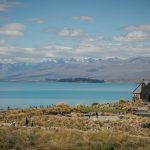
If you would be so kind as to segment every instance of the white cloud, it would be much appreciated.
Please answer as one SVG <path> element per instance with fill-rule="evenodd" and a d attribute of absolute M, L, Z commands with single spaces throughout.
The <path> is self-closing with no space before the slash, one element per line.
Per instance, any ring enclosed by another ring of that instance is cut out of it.
<path fill-rule="evenodd" d="M 4 12 L 17 7 L 21 5 L 23 3 L 17 2 L 19 1 L 9 0 L 0 0 L 0 12 Z"/>
<path fill-rule="evenodd" d="M 93 21 L 95 19 L 93 17 L 89 16 L 73 16 L 72 19 L 74 20 L 87 21 Z"/>
<path fill-rule="evenodd" d="M 69 47 L 56 44 L 49 44 L 43 47 L 45 49 L 60 50 L 71 50 L 72 48 L 73 47 Z"/>
<path fill-rule="evenodd" d="M 69 55 L 70 52 L 71 54 L 72 48 L 72 47 L 65 46 L 60 44 L 48 43 L 42 46 L 37 48 L 27 47 L 19 47 L 5 44 L 0 46 L 0 58 L 1 60 L 4 59 L 16 61 L 35 61 L 37 62 L 43 59 L 43 58 L 54 57 L 63 57 Z"/>
<path fill-rule="evenodd" d="M 0 59 L 9 59 L 7 60 L 14 59 L 19 59 L 17 58 L 21 59 L 19 60 L 27 58 L 36 59 L 42 56 L 41 53 L 36 51 L 36 48 L 28 48 L 18 47 L 10 45 L 2 45 L 4 46 L 0 46 Z"/>
<path fill-rule="evenodd" d="M 78 40 L 78 42 L 86 41 L 91 42 L 95 42 L 101 40 L 102 38 L 101 36 L 97 34 L 98 35 L 87 33 L 89 32 L 86 32 L 81 29 L 74 29 L 66 27 L 62 28 L 64 29 L 57 30 L 59 29 L 55 30 L 50 29 L 47 31 L 51 32 L 60 37 L 64 37 L 72 39 Z"/>
<path fill-rule="evenodd" d="M 108 42 L 101 40 L 103 41 L 88 41 L 84 40 L 77 43 L 73 46 L 72 47 L 66 46 L 60 44 L 54 43 L 56 44 L 50 43 L 46 44 L 46 45 L 39 48 L 46 57 L 62 57 L 60 58 L 67 57 L 88 57 L 107 58 L 114 57 L 127 58 L 133 56 L 150 56 L 149 46 L 147 44 L 147 46 L 141 43 L 127 43 L 129 44 L 124 43 L 111 41 L 106 41 Z"/>
<path fill-rule="evenodd" d="M 13 37 L 19 37 L 24 35 L 23 30 L 24 32 L 24 28 L 25 28 L 23 24 L 19 23 L 9 23 L 11 24 L 7 24 L 4 26 L 0 27 L 0 35 L 4 36 Z"/>
<path fill-rule="evenodd" d="M 30 19 L 30 21 L 38 24 L 43 24 L 44 22 L 45 21 L 41 18 L 32 18 L 34 19 Z"/>
<path fill-rule="evenodd" d="M 57 32 L 57 33 L 59 36 L 68 37 L 75 37 L 79 36 L 84 32 L 82 30 L 78 29 L 71 29 L 66 27 L 64 28 Z"/>
<path fill-rule="evenodd" d="M 44 54 L 45 52 L 45 56 L 48 57 L 66 57 L 72 53 L 72 47 L 69 46 L 65 46 L 61 44 L 53 43 L 48 43 L 39 48 L 40 49 L 41 49 Z"/>
<path fill-rule="evenodd" d="M 137 30 L 138 31 L 150 31 L 150 24 L 144 24 L 142 25 L 133 25 L 125 27 L 125 29 L 124 30 L 128 32 L 129 31 Z"/>
<path fill-rule="evenodd" d="M 2 39 L 0 39 L 0 46 L 6 44 L 6 41 Z"/>
<path fill-rule="evenodd" d="M 131 44 L 110 42 L 105 43 L 101 42 L 102 43 L 96 43 L 92 42 L 84 41 L 80 43 L 71 47 L 69 46 L 56 43 L 47 43 L 44 45 L 40 47 L 34 48 L 31 47 L 25 48 L 13 46 L 9 46 L 5 45 L 0 46 L 0 59 L 4 59 L 18 61 L 26 61 L 26 62 L 30 61 L 37 62 L 43 59 L 43 58 L 54 57 L 64 58 L 69 57 L 67 58 L 74 57 L 78 58 L 81 57 L 86 57 L 105 58 L 116 57 L 123 58 L 127 58 L 133 56 L 150 56 L 149 45 L 146 46 L 146 45 L 139 43 L 134 44 L 130 43 Z"/>
<path fill-rule="evenodd" d="M 113 37 L 114 40 L 119 41 L 131 42 L 138 41 L 143 41 L 149 39 L 150 39 L 150 24 L 145 24 L 141 25 L 130 25 L 123 28 L 123 30 L 125 33 L 124 35 L 116 36 Z"/>
<path fill-rule="evenodd" d="M 103 44 L 105 43 L 97 43 L 97 44 L 85 42 L 84 43 L 80 43 L 80 44 L 73 48 L 73 52 L 74 56 L 79 57 L 90 57 L 105 58 L 116 57 L 123 58 L 127 58 L 133 56 L 150 56 L 150 53 L 149 46 L 145 46 L 144 44 L 133 44 L 119 43 L 110 43 L 110 42 Z"/>
<path fill-rule="evenodd" d="M 127 58 L 133 56 L 150 56 L 150 45 L 147 40 L 145 43 L 145 40 L 149 38 L 149 33 L 145 31 L 137 30 L 134 29 L 127 32 L 127 30 L 124 35 L 122 35 L 113 37 L 113 41 L 111 38 L 105 39 L 98 35 L 87 33 L 80 29 L 73 29 L 65 27 L 65 28 L 58 30 L 49 30 L 49 32 L 52 32 L 58 38 L 62 39 L 63 37 L 71 39 L 73 43 L 72 42 L 73 45 L 71 46 L 63 44 L 50 42 L 46 43 L 41 46 L 34 48 L 25 48 L 8 45 L 7 45 L 3 39 L 0 40 L 0 59 L 8 59 L 6 60 L 15 59 L 21 61 L 38 61 L 44 58 L 53 57 L 90 57 L 105 58 L 114 57 Z M 136 41 L 141 41 L 139 42 L 134 42 Z"/>
<path fill-rule="evenodd" d="M 132 31 L 126 34 L 127 35 L 119 36 L 114 36 L 113 39 L 117 41 L 124 41 L 128 42 L 137 41 L 141 41 L 147 39 L 149 37 L 148 34 L 142 31 Z"/>

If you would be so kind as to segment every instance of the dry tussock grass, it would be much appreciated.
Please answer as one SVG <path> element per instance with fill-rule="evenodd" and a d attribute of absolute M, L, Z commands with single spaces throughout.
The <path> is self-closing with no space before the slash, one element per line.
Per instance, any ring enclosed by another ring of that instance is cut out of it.
<path fill-rule="evenodd" d="M 119 102 L 111 104 L 107 104 L 90 106 L 70 106 L 60 103 L 52 107 L 47 108 L 43 108 L 17 109 L 6 111 L 0 111 L 0 123 L 9 123 L 16 122 L 17 127 L 0 127 L 0 150 L 11 150 L 9 149 L 18 150 L 61 150 L 111 150 L 115 149 L 122 150 L 130 149 L 145 150 L 150 150 L 150 132 L 148 128 L 141 128 L 140 124 L 144 122 L 150 122 L 150 118 L 141 117 L 129 114 L 123 115 L 123 119 L 116 121 L 94 121 L 90 119 L 83 117 L 81 112 L 87 112 L 91 111 L 102 110 L 107 112 L 111 110 L 116 113 L 120 112 L 124 112 L 128 109 L 132 109 L 134 105 L 132 102 L 119 101 Z M 30 122 L 28 128 L 24 127 L 26 117 L 28 117 Z M 106 130 L 103 126 L 109 126 L 110 128 Z M 34 127 L 31 127 L 31 118 L 33 122 Z M 103 127 L 99 127 L 100 124 Z"/>
<path fill-rule="evenodd" d="M 57 130 L 53 129 L 47 130 L 34 128 L 16 128 L 0 127 L 0 149 L 6 150 L 10 149 L 19 150 L 31 150 L 29 149 L 36 150 L 68 150 L 100 150 L 109 150 L 116 149 L 120 150 L 129 149 L 135 149 L 140 150 L 144 149 L 145 150 L 150 148 L 150 139 L 137 137 L 132 137 L 125 134 L 121 132 L 117 132 L 115 133 L 107 131 L 83 131 L 75 129 L 71 129 L 59 128 Z"/>

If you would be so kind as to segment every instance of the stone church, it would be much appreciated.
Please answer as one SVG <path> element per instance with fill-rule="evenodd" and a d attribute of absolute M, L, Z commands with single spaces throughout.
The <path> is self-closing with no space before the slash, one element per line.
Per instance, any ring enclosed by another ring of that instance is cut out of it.
<path fill-rule="evenodd" d="M 147 82 L 143 80 L 144 81 L 140 84 L 139 85 L 133 92 L 133 99 L 134 101 L 141 100 L 145 103 L 150 103 L 150 82 Z"/>

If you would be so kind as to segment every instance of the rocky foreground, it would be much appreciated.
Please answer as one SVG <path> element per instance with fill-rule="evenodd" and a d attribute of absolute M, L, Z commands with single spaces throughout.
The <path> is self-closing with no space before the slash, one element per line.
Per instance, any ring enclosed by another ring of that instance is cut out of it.
<path fill-rule="evenodd" d="M 78 106 L 69 106 L 62 103 L 56 104 L 58 105 L 49 106 L 45 108 L 41 106 L 40 108 L 36 107 L 25 109 L 14 109 L 8 108 L 8 110 L 0 110 L 0 149 L 29 150 L 27 149 L 44 150 L 52 150 L 63 149 L 74 150 L 78 149 L 82 150 L 87 149 L 92 150 L 90 149 L 98 150 L 105 149 L 109 150 L 118 149 L 129 149 L 150 150 L 150 118 L 148 115 L 144 116 L 143 114 L 148 114 L 150 110 L 149 105 L 145 105 L 140 102 L 132 102 L 120 100 L 119 102 L 108 104 L 102 104 L 94 103 L 90 106 L 76 105 Z"/>

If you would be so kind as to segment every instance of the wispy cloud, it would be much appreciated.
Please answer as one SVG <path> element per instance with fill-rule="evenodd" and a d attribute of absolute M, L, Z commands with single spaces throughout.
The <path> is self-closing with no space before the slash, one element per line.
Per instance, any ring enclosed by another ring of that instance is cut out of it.
<path fill-rule="evenodd" d="M 33 22 L 39 24 L 43 24 L 44 22 L 45 21 L 41 18 L 39 17 L 31 19 L 28 21 Z"/>
<path fill-rule="evenodd" d="M 116 57 L 123 58 L 127 58 L 133 56 L 150 56 L 149 53 L 149 46 L 145 46 L 144 44 L 134 44 L 136 45 L 130 44 L 126 44 L 110 43 L 110 42 L 103 44 L 105 43 L 96 43 L 96 44 L 92 42 L 90 44 L 88 41 L 84 41 L 82 42 L 77 44 L 72 47 L 69 47 L 58 44 L 57 43 L 54 45 L 50 43 L 47 45 L 48 46 L 39 48 L 43 50 L 43 55 L 44 53 L 46 57 L 84 57 L 88 57 L 105 58 Z"/>
<path fill-rule="evenodd" d="M 72 19 L 74 20 L 87 21 L 93 21 L 95 19 L 93 17 L 89 16 L 73 16 Z"/>
<path fill-rule="evenodd" d="M 126 34 L 127 35 L 118 36 L 114 36 L 113 39 L 117 41 L 124 41 L 128 42 L 137 41 L 141 41 L 147 39 L 149 37 L 148 34 L 142 31 L 132 31 Z"/>
<path fill-rule="evenodd" d="M 19 37 L 24 35 L 24 32 L 23 32 L 25 28 L 26 27 L 22 24 L 20 23 L 11 23 L 9 24 L 4 25 L 6 26 L 1 26 L 0 29 L 0 35 L 5 36 L 12 38 L 14 38 Z"/>
<path fill-rule="evenodd" d="M 95 34 L 91 34 L 87 32 L 86 32 L 82 29 L 78 29 L 66 27 L 65 28 L 52 30 L 51 28 L 48 32 L 54 34 L 56 39 L 61 39 L 60 41 L 67 38 L 67 39 L 72 40 L 71 45 L 66 43 L 62 44 L 58 42 L 52 41 L 47 43 L 43 43 L 43 44 L 34 48 L 31 47 L 23 48 L 20 46 L 16 47 L 11 45 L 7 45 L 6 41 L 2 40 L 0 40 L 0 59 L 6 58 L 9 59 L 13 59 L 21 61 L 38 61 L 44 58 L 53 57 L 90 57 L 105 58 L 116 57 L 123 58 L 127 58 L 131 56 L 150 56 L 150 45 L 148 42 L 144 42 L 149 38 L 149 33 L 148 28 L 141 28 L 144 30 L 139 30 L 139 28 L 134 29 L 128 28 L 128 31 L 125 31 L 124 35 L 119 35 L 112 38 L 111 37 L 107 38 L 103 38 L 100 36 Z M 7 33 L 6 35 L 10 36 L 16 36 L 16 33 L 10 34 Z M 0 29 L 0 35 L 2 35 L 1 30 L 2 32 L 2 26 Z M 12 31 L 17 30 L 13 26 Z M 24 34 L 22 30 L 18 30 L 23 34 L 20 35 Z M 3 33 L 6 29 L 7 28 L 3 28 Z M 12 30 L 6 30 L 8 31 L 6 32 L 10 31 Z"/>
<path fill-rule="evenodd" d="M 40 49 L 42 50 L 46 57 L 67 57 L 68 55 L 71 56 L 72 54 L 72 49 L 73 51 L 72 47 L 68 46 L 65 46 L 61 44 L 57 43 L 52 43 L 50 42 L 46 44 L 39 48 Z"/>
<path fill-rule="evenodd" d="M 135 30 L 138 31 L 136 30 L 140 31 L 138 30 L 143 31 L 150 31 L 150 24 L 143 24 L 141 25 L 131 25 L 124 28 L 125 31 L 131 31 Z"/>
<path fill-rule="evenodd" d="M 73 29 L 65 27 L 65 28 L 62 29 L 57 32 L 57 33 L 59 36 L 68 37 L 77 37 L 79 36 L 84 32 L 80 29 Z"/>
<path fill-rule="evenodd" d="M 72 39 L 78 40 L 79 42 L 84 41 L 92 42 L 97 41 L 103 39 L 101 38 L 103 37 L 98 34 L 94 35 L 96 34 L 92 34 L 85 31 L 79 28 L 73 28 L 65 27 L 61 29 L 56 29 L 50 28 L 47 30 L 45 31 L 48 32 L 49 32 L 59 37 L 62 37 Z"/>
<path fill-rule="evenodd" d="M 18 47 L 9 45 L 9 46 L 6 45 L 0 46 L 0 59 L 5 59 L 19 61 L 34 61 L 38 62 L 44 58 L 55 57 L 64 58 L 69 57 L 67 58 L 74 57 L 78 58 L 81 57 L 86 57 L 105 58 L 116 57 L 123 58 L 127 58 L 131 56 L 150 56 L 149 53 L 149 46 L 145 46 L 144 44 L 134 44 L 136 45 L 123 43 L 122 44 L 114 43 L 110 43 L 110 41 L 107 43 L 98 43 L 96 44 L 92 42 L 90 43 L 86 41 L 77 44 L 71 47 L 66 45 L 64 45 L 57 43 L 47 43 L 41 47 L 33 48 L 25 47 L 27 48 Z"/>
<path fill-rule="evenodd" d="M 123 30 L 125 33 L 124 35 L 114 36 L 113 39 L 117 41 L 133 42 L 134 41 L 142 41 L 146 40 L 150 38 L 150 24 L 145 24 L 147 25 L 132 25 L 124 27 Z"/>
<path fill-rule="evenodd" d="M 2 39 L 0 39 L 0 46 L 6 44 L 6 41 Z"/>
<path fill-rule="evenodd" d="M 72 53 L 72 48 L 67 46 L 65 46 L 61 44 L 49 43 L 48 43 L 40 47 L 36 48 L 28 47 L 20 47 L 9 45 L 4 45 L 0 46 L 0 59 L 4 59 L 17 61 L 37 61 L 37 62 L 43 59 L 43 58 L 54 57 L 64 57 L 70 55 L 71 57 L 70 53 Z"/>
<path fill-rule="evenodd" d="M 11 60 L 15 59 L 13 60 L 17 59 L 15 60 L 21 59 L 19 60 L 24 60 L 28 58 L 29 58 L 33 59 L 32 58 L 36 59 L 40 57 L 41 53 L 36 53 L 35 48 L 29 48 L 27 47 L 23 48 L 25 47 L 20 47 L 9 45 L 2 45 L 4 46 L 0 46 L 0 59 L 6 59 L 10 60 L 13 59 Z M 33 58 L 34 53 L 35 55 Z"/>
<path fill-rule="evenodd" d="M 49 43 L 42 48 L 46 49 L 50 49 L 57 50 L 57 49 L 62 50 L 71 50 L 72 48 L 73 47 L 69 47 L 58 44 Z"/>
<path fill-rule="evenodd" d="M 0 0 L 0 12 L 4 12 L 9 10 L 12 9 L 13 9 L 21 5 L 22 5 L 22 3 L 18 1 L 10 0 Z"/>

